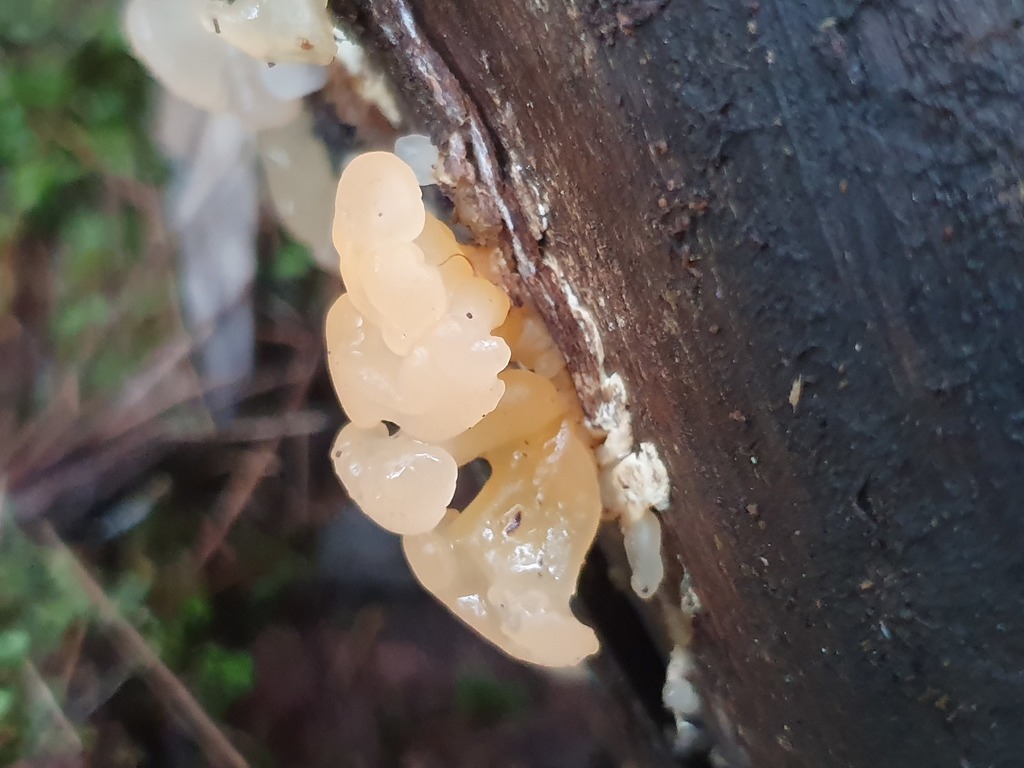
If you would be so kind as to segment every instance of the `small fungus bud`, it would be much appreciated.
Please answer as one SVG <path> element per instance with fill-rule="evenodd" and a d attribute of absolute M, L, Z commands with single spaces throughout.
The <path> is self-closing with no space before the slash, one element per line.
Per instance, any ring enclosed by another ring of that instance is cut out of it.
<path fill-rule="evenodd" d="M 628 563 L 631 569 L 631 586 L 636 594 L 645 598 L 650 597 L 660 584 L 664 575 L 664 568 L 661 556 L 661 526 L 658 519 L 650 510 L 646 510 L 635 521 L 629 522 L 623 521 L 623 540 Z"/>
<path fill-rule="evenodd" d="M 436 185 L 435 168 L 438 162 L 438 151 L 428 136 L 417 134 L 412 134 L 398 138 L 395 143 L 395 154 L 410 166 L 414 171 L 420 186 Z"/>

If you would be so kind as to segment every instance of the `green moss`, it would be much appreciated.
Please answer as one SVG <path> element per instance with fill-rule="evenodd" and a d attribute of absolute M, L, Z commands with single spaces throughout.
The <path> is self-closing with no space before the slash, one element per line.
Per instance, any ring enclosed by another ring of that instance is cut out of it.
<path fill-rule="evenodd" d="M 303 245 L 293 240 L 286 240 L 278 249 L 272 264 L 271 275 L 273 279 L 279 282 L 287 282 L 304 278 L 314 270 L 315 266 L 309 249 Z"/>
<path fill-rule="evenodd" d="M 236 700 L 251 690 L 254 682 L 254 661 L 248 652 L 231 650 L 215 643 L 209 643 L 200 650 L 196 667 L 197 686 L 202 700 L 208 711 L 216 717 L 221 717 Z"/>
<path fill-rule="evenodd" d="M 529 696 L 525 687 L 519 681 L 502 681 L 488 674 L 462 671 L 456 681 L 455 701 L 456 709 L 462 716 L 485 725 L 494 724 L 514 717 L 526 711 L 529 705 Z"/>
<path fill-rule="evenodd" d="M 27 658 L 31 645 L 31 638 L 28 632 L 24 629 L 16 627 L 0 632 L 0 667 L 7 667 L 19 665 Z"/>

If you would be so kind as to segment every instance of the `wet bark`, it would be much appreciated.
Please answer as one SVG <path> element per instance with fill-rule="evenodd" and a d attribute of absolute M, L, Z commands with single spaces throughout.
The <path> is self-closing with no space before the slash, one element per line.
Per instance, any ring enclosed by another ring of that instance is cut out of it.
<path fill-rule="evenodd" d="M 672 475 L 673 509 L 663 516 L 668 579 L 651 611 L 671 626 L 684 566 L 703 607 L 694 623 L 700 685 L 724 739 L 740 747 L 754 766 L 1015 766 L 1024 761 L 1024 340 L 1024 3 L 1019 0 L 825 0 L 815 4 L 757 0 L 583 1 L 361 0 L 333 5 L 363 29 L 440 139 L 461 138 L 481 192 L 480 217 L 507 226 L 502 236 L 521 277 L 555 327 L 582 381 L 595 372 L 593 348 L 568 310 L 563 280 L 599 323 L 609 370 L 620 371 L 630 387 L 637 437 L 657 443 Z"/>

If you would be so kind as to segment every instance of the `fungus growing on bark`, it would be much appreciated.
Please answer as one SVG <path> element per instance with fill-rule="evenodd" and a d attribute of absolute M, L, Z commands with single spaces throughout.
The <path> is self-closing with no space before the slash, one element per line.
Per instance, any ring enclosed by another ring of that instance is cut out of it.
<path fill-rule="evenodd" d="M 329 63 L 334 55 L 333 37 L 325 50 L 322 32 L 325 23 L 329 35 L 331 27 L 325 7 L 318 21 L 307 13 L 296 15 L 304 21 L 305 36 L 318 41 L 316 55 L 297 47 L 293 55 L 274 59 L 258 59 L 250 55 L 256 43 L 243 48 L 236 44 L 239 40 L 258 39 L 259 25 L 231 39 L 224 35 L 220 20 L 222 12 L 237 15 L 236 6 L 243 4 L 243 0 L 230 4 L 222 0 L 183 0 L 176 2 L 161 0 L 130 0 L 125 11 L 125 28 L 134 53 L 175 96 L 203 110 L 236 114 L 248 127 L 259 129 L 287 124 L 297 116 L 301 107 L 298 98 L 322 86 L 325 80 L 323 68 L 315 65 Z M 261 22 L 264 36 L 273 35 L 265 20 Z M 302 0 L 295 8 L 309 6 L 310 2 Z M 267 61 L 275 61 L 276 66 L 268 68 Z M 262 5 L 249 0 L 244 5 Z"/>
<path fill-rule="evenodd" d="M 585 556 L 595 537 L 601 509 L 597 467 L 560 355 L 542 327 L 519 308 L 509 317 L 510 301 L 500 288 L 477 274 L 467 255 L 482 256 L 457 242 L 448 227 L 425 212 L 416 174 L 395 155 L 376 151 L 355 158 L 343 174 L 337 192 L 334 237 L 347 290 L 327 314 L 327 340 L 331 377 L 351 423 L 340 432 L 333 455 L 336 471 L 354 500 L 379 524 L 404 536 L 403 548 L 417 579 L 454 613 L 507 653 L 530 662 L 550 666 L 571 666 L 598 649 L 596 635 L 573 616 L 569 606 Z M 446 508 L 456 489 L 454 469 L 482 456 L 493 470 L 478 496 L 461 512 Z M 399 427 L 390 437 L 384 421 Z"/>
<path fill-rule="evenodd" d="M 324 149 L 317 145 L 298 99 L 324 84 L 323 64 L 337 53 L 354 72 L 362 66 L 362 51 L 333 33 L 323 0 L 290 0 L 287 4 L 258 0 L 129 0 L 125 20 L 135 53 L 173 94 L 206 111 L 227 113 L 257 133 L 270 193 L 284 223 L 329 268 L 340 267 L 347 289 L 327 314 L 327 338 L 331 378 L 351 422 L 338 436 L 333 453 L 336 471 L 352 497 L 377 524 L 402 535 L 408 560 L 420 581 L 465 622 L 511 655 L 540 665 L 570 666 L 598 649 L 595 634 L 573 616 L 569 603 L 604 506 L 622 525 L 636 593 L 648 598 L 661 580 L 660 525 L 651 510 L 667 503 L 667 478 L 656 451 L 634 451 L 624 387 L 593 422 L 586 422 L 564 359 L 533 308 L 512 306 L 497 281 L 494 250 L 459 244 L 450 229 L 425 211 L 419 185 L 433 182 L 438 156 L 425 136 L 404 137 L 395 147 L 417 170 L 390 153 L 372 152 L 352 160 L 336 190 L 332 248 L 323 235 L 327 212 L 317 206 L 335 182 Z M 459 468 L 480 457 L 490 462 L 493 475 L 462 513 L 449 509 Z M 389 115 L 387 94 L 372 77 L 361 79 Z M 568 295 L 574 314 L 585 311 Z"/>

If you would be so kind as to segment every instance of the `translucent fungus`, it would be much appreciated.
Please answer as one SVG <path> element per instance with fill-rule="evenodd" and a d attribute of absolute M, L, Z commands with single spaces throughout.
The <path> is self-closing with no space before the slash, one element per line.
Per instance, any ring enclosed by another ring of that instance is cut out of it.
<path fill-rule="evenodd" d="M 504 392 L 504 386 L 497 374 L 506 367 L 510 358 L 508 347 L 500 338 L 490 336 L 482 338 L 472 328 L 468 321 L 458 318 L 445 317 L 434 329 L 423 345 L 417 345 L 403 362 L 401 377 L 402 391 L 411 399 L 417 389 L 421 392 L 417 409 L 403 420 L 410 432 L 430 441 L 446 440 L 470 428 L 495 408 Z"/>
<path fill-rule="evenodd" d="M 550 430 L 550 425 L 557 423 L 563 418 L 565 411 L 561 397 L 550 381 L 530 371 L 519 369 L 510 369 L 503 372 L 499 377 L 505 385 L 505 393 L 494 410 L 473 427 L 444 443 L 444 447 L 452 454 L 460 465 L 466 464 L 478 457 L 505 446 L 524 443 L 533 436 Z"/>
<path fill-rule="evenodd" d="M 412 242 L 388 244 L 384 247 L 368 250 L 364 267 L 360 274 L 364 296 L 377 313 L 385 342 L 397 354 L 406 354 L 443 317 L 448 307 L 448 295 L 440 270 L 426 263 L 421 249 Z"/>
<path fill-rule="evenodd" d="M 503 446 L 484 455 L 494 472 L 478 496 L 461 514 L 450 512 L 433 532 L 404 538 L 404 551 L 417 578 L 461 619 L 508 653 L 529 662 L 550 666 L 569 666 L 598 650 L 594 632 L 574 618 L 569 605 L 583 561 L 595 535 L 601 508 L 593 452 L 566 421 L 545 439 Z"/>
<path fill-rule="evenodd" d="M 417 134 L 412 134 L 399 137 L 395 143 L 395 154 L 410 166 L 414 171 L 421 187 L 438 183 L 433 173 L 438 160 L 438 151 L 428 136 Z"/>
<path fill-rule="evenodd" d="M 266 62 L 251 58 L 218 34 L 205 15 L 207 0 L 183 0 L 176 2 L 161 0 L 130 0 L 125 9 L 125 28 L 134 53 L 166 88 L 181 99 L 208 112 L 229 112 L 239 117 L 247 126 L 257 129 L 287 124 L 298 115 L 302 105 L 294 98 L 282 98 L 277 95 L 288 81 L 289 91 L 294 93 L 297 79 L 304 79 L 306 87 L 316 87 L 305 72 L 283 72 L 273 76 L 273 87 L 268 82 Z"/>
<path fill-rule="evenodd" d="M 593 541 L 601 510 L 597 465 L 579 422 L 580 413 L 561 356 L 542 325 L 524 309 L 511 310 L 507 294 L 479 274 L 467 256 L 485 265 L 491 257 L 482 250 L 459 244 L 448 227 L 425 213 L 415 173 L 394 155 L 377 152 L 358 157 L 345 169 L 338 187 L 333 234 L 347 291 L 328 312 L 326 332 L 332 380 L 351 423 L 339 435 L 335 453 L 336 471 L 354 500 L 380 525 L 404 534 L 404 549 L 416 577 L 457 616 L 508 653 L 526 661 L 551 666 L 572 665 L 598 649 L 594 632 L 576 619 L 569 606 L 584 558 Z M 463 513 L 446 510 L 454 492 L 456 468 L 481 456 L 490 463 L 493 473 Z M 399 426 L 391 437 L 382 421 Z M 509 368 L 515 348 L 519 367 Z"/>
<path fill-rule="evenodd" d="M 499 331 L 511 347 L 518 362 L 545 377 L 553 378 L 562 372 L 566 366 L 564 358 L 551 339 L 546 327 L 541 319 L 527 307 L 523 306 L 511 310 L 505 322 Z"/>
<path fill-rule="evenodd" d="M 382 332 L 357 311 L 347 293 L 339 299 L 327 315 L 327 342 L 330 353 L 329 364 L 333 382 L 348 416 L 356 423 L 366 426 L 382 421 L 395 422 L 417 438 L 429 441 L 447 440 L 472 426 L 496 406 L 505 388 L 497 374 L 509 363 L 508 347 L 497 337 L 480 337 L 465 318 L 443 317 L 431 331 L 424 343 L 416 345 L 406 357 L 395 354 L 384 342 Z"/>
<path fill-rule="evenodd" d="M 415 176 L 409 167 L 392 154 L 377 152 L 356 157 L 347 167 L 338 186 L 334 232 L 347 292 L 328 315 L 327 330 L 332 376 L 350 419 L 366 427 L 383 419 L 400 425 L 410 435 L 426 441 L 443 441 L 465 431 L 494 409 L 505 389 L 497 375 L 507 366 L 511 355 L 506 343 L 491 332 L 504 321 L 510 304 L 498 287 L 474 275 L 470 263 L 460 255 L 447 253 L 458 244 L 438 230 L 444 225 L 427 218 Z M 418 243 L 430 249 L 429 259 Z"/>
<path fill-rule="evenodd" d="M 664 575 L 664 568 L 661 556 L 661 530 L 660 521 L 650 510 L 646 510 L 635 521 L 623 523 L 623 538 L 625 551 L 631 571 L 631 586 L 636 594 L 642 597 L 649 597 L 658 587 Z"/>
<path fill-rule="evenodd" d="M 325 0 L 206 0 L 204 9 L 209 22 L 224 39 L 253 58 L 269 62 L 299 62 L 323 65 L 329 64 L 335 55 L 333 26 Z"/>
<path fill-rule="evenodd" d="M 368 516 L 385 529 L 401 534 L 419 534 L 433 529 L 444 516 L 455 489 L 458 468 L 450 454 L 436 446 L 429 445 L 399 433 L 389 437 L 387 426 L 381 424 L 365 429 L 349 423 L 338 435 L 332 453 L 336 472 L 352 498 Z"/>
<path fill-rule="evenodd" d="M 653 444 L 644 442 L 634 451 L 610 463 L 601 474 L 604 504 L 618 516 L 623 535 L 626 554 L 632 571 L 631 586 L 640 597 L 649 598 L 655 593 L 665 573 L 661 555 L 661 527 L 659 519 L 652 510 L 664 511 L 669 506 L 669 484 L 667 470 Z"/>
<path fill-rule="evenodd" d="M 402 359 L 388 349 L 378 328 L 368 321 L 355 307 L 350 295 L 346 293 L 336 301 L 329 311 L 326 320 L 326 334 L 329 368 L 334 386 L 350 420 L 363 427 L 370 427 L 381 421 L 395 422 L 414 408 L 414 403 L 405 401 L 400 390 L 399 375 Z"/>
<path fill-rule="evenodd" d="M 441 265 L 456 255 L 464 255 L 465 248 L 458 243 L 450 228 L 428 213 L 426 213 L 423 229 L 414 241 L 421 248 L 428 263 L 435 265 Z"/>
<path fill-rule="evenodd" d="M 384 152 L 370 152 L 358 156 L 351 161 L 344 172 L 338 186 L 334 227 L 335 243 L 342 255 L 350 249 L 393 242 L 413 242 L 424 228 L 425 212 L 420 188 L 412 169 L 393 154 Z"/>
<path fill-rule="evenodd" d="M 333 210 L 333 197 L 339 176 L 333 171 L 326 148 L 313 133 L 312 119 L 304 110 L 298 119 L 286 126 L 264 130 L 258 137 L 261 159 L 271 201 L 282 223 L 296 239 L 308 246 L 319 264 L 328 270 L 336 273 L 339 269 L 338 256 L 331 241 Z"/>

